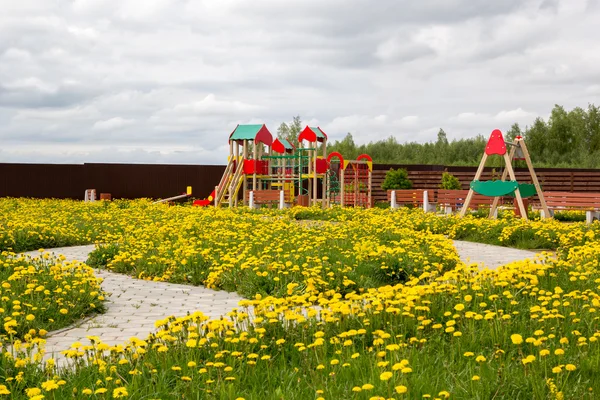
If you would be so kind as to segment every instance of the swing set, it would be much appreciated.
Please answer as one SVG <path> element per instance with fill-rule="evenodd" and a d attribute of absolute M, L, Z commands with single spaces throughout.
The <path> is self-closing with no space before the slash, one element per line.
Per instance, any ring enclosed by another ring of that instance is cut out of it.
<path fill-rule="evenodd" d="M 523 199 L 538 194 L 543 212 L 543 218 L 551 215 L 550 214 L 526 145 L 522 137 L 518 136 L 511 142 L 505 142 L 502 132 L 496 128 L 491 134 L 482 158 L 460 213 L 461 218 L 465 215 L 475 193 L 494 198 L 489 213 L 489 218 L 493 218 L 497 213 L 498 204 L 501 197 L 506 196 L 514 197 L 522 218 L 527 220 L 527 211 Z M 503 157 L 505 163 L 505 167 L 500 180 L 480 181 L 487 159 L 490 155 L 499 155 Z M 533 184 L 519 183 L 516 178 L 512 164 L 512 160 L 525 160 L 532 180 Z M 511 148 L 507 152 L 507 146 Z"/>

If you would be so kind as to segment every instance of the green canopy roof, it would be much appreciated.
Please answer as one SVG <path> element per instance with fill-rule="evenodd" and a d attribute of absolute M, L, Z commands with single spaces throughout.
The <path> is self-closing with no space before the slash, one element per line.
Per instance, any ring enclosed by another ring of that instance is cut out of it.
<path fill-rule="evenodd" d="M 317 138 L 325 139 L 327 138 L 323 131 L 318 127 L 310 127 L 311 130 L 316 134 Z"/>
<path fill-rule="evenodd" d="M 279 140 L 283 145 L 286 150 L 290 150 L 294 149 L 294 148 L 290 142 L 286 139 L 279 139 Z"/>
<path fill-rule="evenodd" d="M 257 142 L 262 142 L 269 146 L 271 145 L 273 140 L 271 134 L 267 128 L 264 124 L 257 124 L 255 125 L 238 125 L 234 131 L 230 135 L 229 139 L 234 141 L 253 140 Z"/>

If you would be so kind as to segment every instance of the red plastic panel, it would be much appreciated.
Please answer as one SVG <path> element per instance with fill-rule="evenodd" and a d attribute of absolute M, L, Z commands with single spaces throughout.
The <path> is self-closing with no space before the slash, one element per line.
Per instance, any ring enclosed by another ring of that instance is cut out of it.
<path fill-rule="evenodd" d="M 285 148 L 283 144 L 278 140 L 280 139 L 275 139 L 275 140 L 272 145 L 272 150 L 280 154 L 286 153 L 285 152 Z"/>
<path fill-rule="evenodd" d="M 244 160 L 244 173 L 247 174 L 254 174 L 255 168 L 255 160 Z"/>
<path fill-rule="evenodd" d="M 317 159 L 316 160 L 316 170 L 317 174 L 321 174 L 326 172 L 328 168 L 328 163 L 326 159 L 319 158 Z"/>
<path fill-rule="evenodd" d="M 504 155 L 506 152 L 506 147 L 504 139 L 501 130 L 495 129 L 491 134 L 486 147 L 485 152 L 487 155 L 491 155 L 495 154 L 500 155 Z"/>
<path fill-rule="evenodd" d="M 257 174 L 264 175 L 268 175 L 269 165 L 268 161 L 266 160 L 258 160 L 257 162 L 256 160 L 257 166 Z"/>

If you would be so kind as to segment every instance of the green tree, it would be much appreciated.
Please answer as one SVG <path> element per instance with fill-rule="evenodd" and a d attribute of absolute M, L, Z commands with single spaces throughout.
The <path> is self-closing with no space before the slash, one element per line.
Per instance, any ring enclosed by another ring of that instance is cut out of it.
<path fill-rule="evenodd" d="M 277 137 L 280 139 L 287 139 L 289 136 L 289 132 L 290 130 L 288 125 L 284 122 L 282 122 L 278 128 L 277 131 Z"/>
<path fill-rule="evenodd" d="M 335 141 L 335 143 L 330 147 L 329 151 L 336 151 L 343 155 L 345 159 L 355 159 L 359 155 L 359 151 L 353 139 L 352 134 L 348 132 L 343 140 L 339 141 Z"/>
<path fill-rule="evenodd" d="M 293 117 L 292 121 L 290 123 L 282 122 L 278 128 L 277 133 L 278 138 L 283 139 L 287 139 L 293 144 L 297 143 L 299 135 L 302 130 L 302 122 L 301 117 L 298 115 Z"/>
<path fill-rule="evenodd" d="M 511 142 L 518 136 L 523 136 L 523 133 L 518 123 L 514 123 L 511 127 L 506 133 L 505 135 L 505 139 L 506 141 Z"/>
<path fill-rule="evenodd" d="M 386 176 L 382 185 L 382 189 L 384 190 L 407 189 L 411 189 L 413 185 L 411 180 L 408 177 L 408 173 L 406 169 L 401 168 L 396 170 L 390 169 L 386 174 Z"/>

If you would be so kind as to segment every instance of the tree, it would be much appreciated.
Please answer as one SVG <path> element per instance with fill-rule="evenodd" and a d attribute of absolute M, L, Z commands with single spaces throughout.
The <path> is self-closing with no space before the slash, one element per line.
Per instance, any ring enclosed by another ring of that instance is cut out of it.
<path fill-rule="evenodd" d="M 282 122 L 278 128 L 277 131 L 277 137 L 280 139 L 287 139 L 289 136 L 289 126 L 284 122 Z"/>
<path fill-rule="evenodd" d="M 523 136 L 523 134 L 520 127 L 518 123 L 514 123 L 511 127 L 506 133 L 506 141 L 511 142 L 518 136 Z"/>
<path fill-rule="evenodd" d="M 293 144 L 297 143 L 299 135 L 302 130 L 302 121 L 300 115 L 294 116 L 292 122 L 288 123 L 282 122 L 278 128 L 277 133 L 278 138 L 283 139 L 287 139 Z"/>
<path fill-rule="evenodd" d="M 443 129 L 441 127 L 437 135 L 436 147 L 437 146 L 448 146 L 449 142 L 448 143 L 447 135 Z"/>
<path fill-rule="evenodd" d="M 293 117 L 293 121 L 290 123 L 289 128 L 289 138 L 290 142 L 295 143 L 299 140 L 298 139 L 299 135 L 302 130 L 302 121 L 299 115 Z"/>
<path fill-rule="evenodd" d="M 382 190 L 410 189 L 414 186 L 408 177 L 408 173 L 406 169 L 401 168 L 397 170 L 391 169 L 386 173 L 386 176 L 382 185 Z"/>
<path fill-rule="evenodd" d="M 348 132 L 344 139 L 340 141 L 335 141 L 328 150 L 330 152 L 336 151 L 342 154 L 345 159 L 355 159 L 359 155 L 357 147 L 353 139 L 352 134 Z"/>

